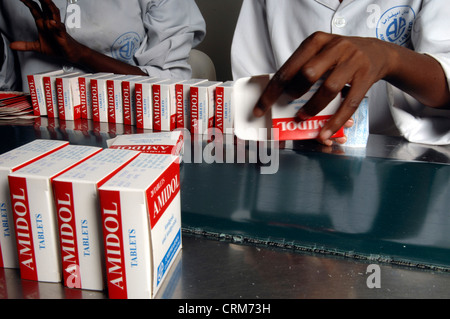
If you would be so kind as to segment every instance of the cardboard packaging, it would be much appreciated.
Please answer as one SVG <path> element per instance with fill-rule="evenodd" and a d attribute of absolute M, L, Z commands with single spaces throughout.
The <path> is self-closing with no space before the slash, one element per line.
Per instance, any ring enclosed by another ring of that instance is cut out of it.
<path fill-rule="evenodd" d="M 33 110 L 35 116 L 47 116 L 47 110 L 45 97 L 45 93 L 43 79 L 44 76 L 60 75 L 65 72 L 62 70 L 56 70 L 58 71 L 47 72 L 31 75 L 27 75 L 27 77 L 30 94 Z"/>
<path fill-rule="evenodd" d="M 102 227 L 97 188 L 102 185 L 118 171 L 141 153 L 135 151 L 112 149 L 106 149 L 57 177 L 53 181 L 54 198 L 56 210 L 58 217 L 58 225 L 63 278 L 63 283 L 65 287 L 102 291 L 106 286 L 104 267 L 104 256 Z"/>
<path fill-rule="evenodd" d="M 75 74 L 68 76 L 64 77 L 56 78 L 56 86 L 58 106 L 58 116 L 60 120 L 77 120 L 81 118 L 81 100 L 80 93 L 79 78 L 80 74 Z"/>
<path fill-rule="evenodd" d="M 134 75 L 127 75 L 107 80 L 107 90 L 108 112 L 108 123 L 123 124 L 124 122 L 124 114 L 122 92 L 122 81 L 130 81 L 128 80 L 138 77 Z"/>
<path fill-rule="evenodd" d="M 172 79 L 159 83 L 155 83 L 153 86 L 153 130 L 158 131 L 173 131 L 176 127 L 176 96 L 175 85 L 183 82 L 183 80 Z"/>
<path fill-rule="evenodd" d="M 191 79 L 185 81 L 181 83 L 177 83 L 175 86 L 176 96 L 176 128 L 181 128 L 190 129 L 191 117 L 190 92 L 191 86 L 202 82 L 206 82 L 208 79 Z"/>
<path fill-rule="evenodd" d="M 144 153 L 157 154 L 162 154 L 178 156 L 182 155 L 183 145 L 183 134 L 179 131 L 172 131 L 168 132 L 160 132 L 124 135 L 119 136 L 113 139 L 107 140 L 108 147 L 114 149 L 125 149 L 139 151 Z"/>
<path fill-rule="evenodd" d="M 99 188 L 103 225 L 107 280 L 109 297 L 115 299 L 154 298 L 174 260 L 182 248 L 181 228 L 179 163 L 177 157 L 157 154 L 140 154 L 136 159 Z"/>
<path fill-rule="evenodd" d="M 153 85 L 164 81 L 168 81 L 168 79 L 154 78 L 150 78 L 150 79 L 136 83 L 135 86 L 136 113 L 136 127 L 139 129 L 153 129 Z"/>
<path fill-rule="evenodd" d="M 209 128 L 213 128 L 214 124 L 215 108 L 215 99 L 216 87 L 223 82 L 218 81 L 206 81 L 191 86 L 190 94 L 191 106 L 191 133 L 205 134 Z"/>
<path fill-rule="evenodd" d="M 91 84 L 91 79 L 96 78 L 100 78 L 113 75 L 112 73 L 108 73 L 100 72 L 102 73 L 89 74 L 91 75 L 86 74 L 80 75 L 78 79 L 80 95 L 81 113 L 81 119 L 93 119 L 92 103 Z"/>
<path fill-rule="evenodd" d="M 295 114 L 312 96 L 316 91 L 320 85 L 320 81 L 313 85 L 309 92 L 294 101 L 288 95 L 282 95 L 266 115 L 260 118 L 255 118 L 252 114 L 253 108 L 267 85 L 272 75 L 261 75 L 237 80 L 234 86 L 233 101 L 235 108 L 235 133 L 238 138 L 245 140 L 265 140 L 269 139 L 278 140 L 293 140 L 312 139 L 316 138 L 324 124 L 336 111 L 340 105 L 341 99 L 340 94 L 332 101 L 318 114 L 307 121 L 295 122 Z M 342 128 L 332 137 L 340 137 L 344 136 Z"/>
<path fill-rule="evenodd" d="M 47 111 L 47 116 L 50 118 L 59 118 L 58 103 L 56 85 L 56 78 L 62 78 L 74 75 L 82 74 L 79 72 L 69 72 L 71 73 L 56 74 L 46 75 L 43 77 L 44 91 L 46 105 Z"/>
<path fill-rule="evenodd" d="M 21 279 L 48 282 L 61 282 L 62 277 L 57 222 L 52 186 L 52 180 L 59 175 L 99 152 L 101 148 L 89 146 L 69 145 L 10 174 L 9 181 L 11 200 L 16 237 L 17 250 L 18 254 Z"/>
<path fill-rule="evenodd" d="M 92 78 L 90 82 L 91 86 L 92 111 L 93 112 L 92 117 L 93 121 L 98 122 L 108 122 L 108 100 L 107 81 L 110 80 L 121 77 L 124 75 L 113 74 L 113 75 L 106 76 L 98 78 Z"/>
<path fill-rule="evenodd" d="M 233 97 L 233 89 L 234 81 L 228 81 L 224 83 L 219 85 L 218 85 L 216 89 L 215 104 L 215 128 L 219 130 L 223 133 L 228 133 L 233 134 L 234 124 L 234 109 L 232 101 Z"/>
<path fill-rule="evenodd" d="M 1 222 L 0 245 L 0 267 L 9 268 L 19 268 L 19 263 L 18 259 L 13 217 L 8 180 L 8 175 L 15 171 L 40 159 L 47 155 L 60 149 L 70 144 L 64 141 L 46 140 L 38 139 L 5 153 L 0 155 L 0 202 Z"/>
<path fill-rule="evenodd" d="M 135 83 L 143 81 L 150 79 L 148 76 L 139 76 L 129 79 L 124 79 L 122 82 L 122 88 L 123 120 L 123 124 L 135 126 L 136 124 L 136 111 L 135 88 Z"/>

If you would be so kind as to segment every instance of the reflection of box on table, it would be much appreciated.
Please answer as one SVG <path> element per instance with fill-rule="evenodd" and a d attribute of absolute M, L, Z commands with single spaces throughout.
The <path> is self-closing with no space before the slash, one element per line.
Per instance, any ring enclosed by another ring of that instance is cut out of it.
<path fill-rule="evenodd" d="M 179 165 L 177 157 L 164 155 L 148 154 L 141 154 L 127 166 L 99 188 L 103 225 L 105 256 L 109 298 L 153 298 L 159 288 L 174 260 L 181 249 L 181 219 Z"/>
<path fill-rule="evenodd" d="M 58 175 L 80 163 L 84 160 L 99 152 L 101 148 L 86 146 L 69 145 L 41 159 L 10 174 L 9 179 L 11 199 L 13 211 L 15 231 L 21 278 L 36 281 L 61 282 L 61 264 L 57 225 L 57 215 L 55 211 L 52 184 L 52 180 Z"/>

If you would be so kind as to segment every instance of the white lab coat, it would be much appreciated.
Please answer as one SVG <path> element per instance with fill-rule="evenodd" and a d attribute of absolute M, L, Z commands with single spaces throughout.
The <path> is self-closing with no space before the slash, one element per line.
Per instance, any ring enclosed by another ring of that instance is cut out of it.
<path fill-rule="evenodd" d="M 117 59 L 139 67 L 151 76 L 182 78 L 189 78 L 191 74 L 191 68 L 187 61 L 191 49 L 201 42 L 205 35 L 206 29 L 204 20 L 194 0 L 79 0 L 72 6 L 68 0 L 53 0 L 59 9 L 63 23 L 67 18 L 66 28 L 69 34 L 77 40 L 94 50 Z M 26 75 L 52 70 L 72 67 L 61 61 L 31 52 L 19 52 L 14 60 L 14 53 L 8 49 L 8 42 L 23 40 L 30 41 L 37 39 L 37 29 L 28 8 L 19 0 L 0 1 L 0 29 L 3 39 L 6 43 L 5 50 L 6 58 L 0 71 L 0 89 L 15 89 L 27 91 Z M 14 70 L 14 61 L 19 69 L 19 73 Z M 21 74 L 21 79 L 15 76 Z"/>
<path fill-rule="evenodd" d="M 447 0 L 345 0 L 341 3 L 337 0 L 244 0 L 234 36 L 231 53 L 233 74 L 234 79 L 253 75 L 276 72 L 297 48 L 303 40 L 316 31 L 352 36 L 373 37 L 398 44 L 432 56 L 440 62 L 448 78 L 450 77 L 450 6 Z M 378 134 L 401 135 L 413 142 L 442 145 L 450 143 L 450 111 L 430 109 L 384 81 L 378 81 L 368 93 L 370 113 L 370 132 Z"/>

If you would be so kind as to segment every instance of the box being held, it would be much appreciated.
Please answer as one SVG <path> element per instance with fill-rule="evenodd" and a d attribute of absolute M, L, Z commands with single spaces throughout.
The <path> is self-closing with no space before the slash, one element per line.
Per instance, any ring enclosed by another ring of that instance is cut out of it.
<path fill-rule="evenodd" d="M 52 180 L 59 175 L 99 152 L 101 148 L 89 146 L 68 145 L 61 149 L 10 174 L 9 179 L 11 201 L 16 237 L 17 250 L 18 254 L 21 278 L 34 281 L 55 282 L 60 282 L 62 277 L 56 214 L 52 186 Z"/>
<path fill-rule="evenodd" d="M 327 120 L 335 113 L 339 106 L 341 101 L 340 94 L 332 101 L 318 114 L 307 121 L 297 122 L 295 116 L 297 112 L 312 96 L 317 90 L 320 85 L 320 81 L 313 85 L 309 92 L 294 101 L 288 95 L 282 95 L 272 107 L 270 112 L 260 118 L 255 118 L 252 114 L 253 108 L 267 85 L 272 75 L 261 75 L 248 78 L 242 78 L 236 81 L 234 88 L 233 102 L 235 105 L 235 132 L 238 138 L 245 140 L 264 140 L 268 139 L 279 140 L 293 140 L 312 139 L 316 138 Z M 343 137 L 342 127 L 333 137 Z"/>
<path fill-rule="evenodd" d="M 100 204 L 98 198 L 98 188 L 133 159 L 141 153 L 127 150 L 106 149 L 57 177 L 53 181 L 54 198 L 57 215 L 63 278 L 63 283 L 66 287 L 93 290 L 102 290 L 106 287 L 105 283 L 103 237 L 100 210 Z"/>
<path fill-rule="evenodd" d="M 179 165 L 177 157 L 158 154 L 140 154 L 138 157 L 99 188 L 103 225 L 107 280 L 109 297 L 115 299 L 154 298 L 175 258 L 181 250 L 181 221 Z"/>
<path fill-rule="evenodd" d="M 5 153 L 0 155 L 0 202 L 1 222 L 0 245 L 0 267 L 9 268 L 19 268 L 19 262 L 18 258 L 14 226 L 14 221 L 9 188 L 8 179 L 9 174 L 38 160 L 49 154 L 58 150 L 70 144 L 65 141 L 46 140 L 38 139 Z"/>

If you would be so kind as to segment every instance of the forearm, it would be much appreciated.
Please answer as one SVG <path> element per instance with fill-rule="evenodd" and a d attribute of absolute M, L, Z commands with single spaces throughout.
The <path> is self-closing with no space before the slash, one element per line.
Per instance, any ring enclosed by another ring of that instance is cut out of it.
<path fill-rule="evenodd" d="M 79 54 L 71 59 L 73 63 L 77 64 L 84 68 L 89 70 L 92 72 L 109 72 L 118 74 L 141 75 L 148 75 L 139 68 L 139 67 L 131 65 L 100 53 L 93 50 L 85 46 L 81 46 L 79 51 L 78 49 Z"/>
<path fill-rule="evenodd" d="M 418 53 L 409 49 L 395 45 L 388 44 L 392 62 L 390 72 L 385 78 L 388 82 L 402 90 L 415 98 L 423 104 L 430 107 L 441 108 L 450 108 L 450 94 L 447 80 L 444 71 L 439 62 L 430 56 Z"/>

